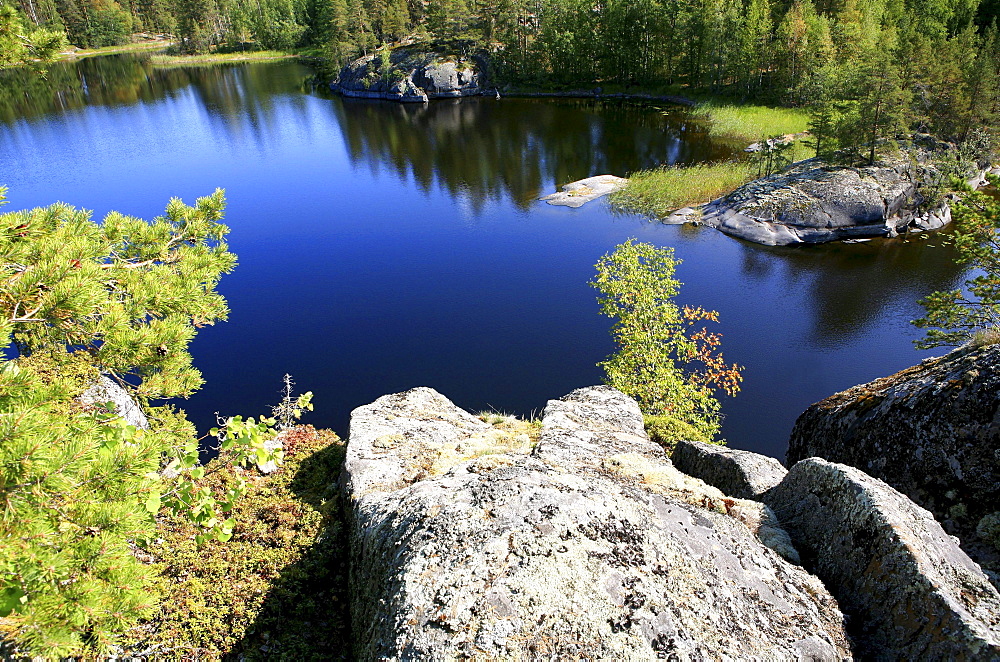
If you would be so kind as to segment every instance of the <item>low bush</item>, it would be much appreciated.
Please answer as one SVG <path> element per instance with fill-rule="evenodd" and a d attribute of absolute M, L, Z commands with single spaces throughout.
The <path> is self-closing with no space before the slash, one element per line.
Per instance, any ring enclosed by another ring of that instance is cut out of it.
<path fill-rule="evenodd" d="M 697 427 L 675 417 L 667 415 L 644 415 L 644 422 L 645 430 L 650 440 L 662 446 L 669 456 L 679 441 L 698 441 L 723 445 L 724 441 L 716 440 Z"/>
<path fill-rule="evenodd" d="M 143 638 L 130 647 L 131 654 L 146 651 L 157 659 L 337 660 L 350 658 L 346 541 L 336 484 L 346 448 L 335 434 L 304 425 L 282 432 L 286 462 L 271 475 L 241 474 L 248 483 L 247 493 L 230 514 L 236 520 L 232 540 L 195 545 L 193 525 L 181 518 L 162 518 L 160 538 L 150 549 L 161 575 L 163 602 L 157 617 L 142 625 Z M 228 466 L 213 472 L 214 464 L 208 464 L 208 481 L 214 491 L 222 495 L 241 471 Z"/>

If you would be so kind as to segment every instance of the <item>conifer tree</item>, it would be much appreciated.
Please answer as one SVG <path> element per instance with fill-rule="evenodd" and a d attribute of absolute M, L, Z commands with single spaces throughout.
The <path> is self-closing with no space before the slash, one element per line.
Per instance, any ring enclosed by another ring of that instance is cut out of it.
<path fill-rule="evenodd" d="M 42 61 L 50 60 L 65 43 L 65 37 L 59 32 L 45 29 L 29 28 L 11 5 L 0 2 L 0 68 L 13 65 L 18 65 L 37 60 Z"/>
<path fill-rule="evenodd" d="M 229 539 L 233 524 L 219 519 L 229 505 L 219 504 L 195 482 L 205 475 L 198 462 L 198 441 L 184 417 L 168 407 L 148 408 L 149 399 L 190 395 L 202 382 L 187 350 L 196 329 L 227 317 L 226 301 L 214 290 L 220 277 L 234 267 L 235 259 L 222 241 L 228 229 L 220 223 L 225 200 L 219 191 L 190 207 L 172 199 L 164 216 L 149 223 L 113 212 L 100 224 L 92 223 L 89 213 L 60 203 L 48 207 L 0 215 L 0 348 L 6 353 L 0 364 L 0 617 L 4 617 L 2 636 L 24 653 L 52 657 L 101 655 L 141 616 L 156 605 L 149 581 L 154 568 L 140 563 L 132 550 L 155 533 L 154 515 L 165 505 L 187 515 L 205 531 L 199 538 Z M 85 406 L 77 397 L 103 375 L 110 375 L 148 409 L 150 429 L 136 430 L 103 406 Z M 234 461 L 281 461 L 277 453 L 263 451 L 263 437 L 271 423 L 232 418 L 219 434 L 223 451 L 234 450 Z"/>
<path fill-rule="evenodd" d="M 915 341 L 916 347 L 925 349 L 939 346 L 958 345 L 969 341 L 1000 342 L 1000 202 L 983 192 L 972 192 L 966 184 L 963 199 L 954 207 L 957 227 L 953 240 L 958 252 L 958 262 L 971 268 L 972 277 L 965 281 L 961 289 L 935 292 L 920 301 L 928 314 L 912 323 L 926 330 L 925 338 Z M 1000 178 L 992 177 L 993 186 L 1000 185 Z"/>

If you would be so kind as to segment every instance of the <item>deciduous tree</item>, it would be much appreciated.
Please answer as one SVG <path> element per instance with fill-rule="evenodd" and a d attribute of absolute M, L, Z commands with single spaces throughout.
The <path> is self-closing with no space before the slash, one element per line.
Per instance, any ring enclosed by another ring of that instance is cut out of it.
<path fill-rule="evenodd" d="M 706 439 L 717 434 L 720 424 L 720 404 L 713 394 L 718 390 L 734 396 L 742 379 L 739 365 L 725 363 L 719 349 L 721 335 L 694 327 L 701 321 L 717 321 L 718 313 L 697 307 L 679 306 L 674 301 L 681 284 L 674 276 L 677 261 L 672 250 L 630 240 L 601 258 L 597 265 L 597 276 L 591 283 L 600 293 L 598 300 L 603 314 L 616 320 L 610 331 L 620 349 L 599 365 L 605 369 L 607 383 L 636 399 L 645 414 L 668 416 L 696 430 Z"/>

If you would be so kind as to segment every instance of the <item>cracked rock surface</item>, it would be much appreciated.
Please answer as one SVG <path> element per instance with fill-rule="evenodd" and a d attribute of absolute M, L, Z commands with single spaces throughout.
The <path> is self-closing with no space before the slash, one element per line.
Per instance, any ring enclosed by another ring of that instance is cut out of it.
<path fill-rule="evenodd" d="M 1000 660 L 1000 596 L 981 570 L 944 531 L 931 514 L 885 483 L 853 467 L 810 457 L 794 465 L 783 481 L 764 496 L 804 556 L 805 565 L 814 571 L 834 594 L 849 617 L 850 629 L 860 657 L 889 660 Z"/>
<path fill-rule="evenodd" d="M 792 431 L 787 454 L 788 465 L 812 456 L 857 467 L 899 490 L 921 506 L 931 511 L 949 534 L 958 535 L 966 552 L 986 569 L 999 587 L 997 552 L 1000 536 L 987 523 L 1000 520 L 1000 425 L 1000 344 L 977 348 L 965 347 L 883 378 L 839 392 L 809 407 L 798 419 Z"/>
<path fill-rule="evenodd" d="M 350 498 L 352 616 L 358 659 L 769 659 L 845 659 L 851 656 L 838 605 L 818 579 L 781 557 L 796 554 L 768 508 L 759 503 L 734 499 L 676 470 L 660 448 L 647 439 L 636 402 L 608 386 L 578 390 L 546 406 L 539 443 L 533 447 L 503 436 L 429 388 L 384 397 L 353 412 L 343 481 Z"/>

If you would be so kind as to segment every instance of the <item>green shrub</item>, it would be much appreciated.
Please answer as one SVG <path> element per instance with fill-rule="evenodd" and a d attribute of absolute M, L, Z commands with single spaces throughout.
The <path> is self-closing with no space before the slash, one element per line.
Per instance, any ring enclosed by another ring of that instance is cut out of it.
<path fill-rule="evenodd" d="M 661 248 L 629 240 L 598 260 L 596 277 L 590 284 L 600 292 L 598 299 L 603 315 L 616 319 L 610 331 L 619 349 L 599 365 L 604 369 L 607 383 L 635 399 L 645 414 L 668 417 L 696 430 L 700 439 L 713 437 L 719 429 L 719 402 L 713 395 L 720 390 L 730 395 L 738 393 L 742 367 L 735 364 L 727 365 L 718 349 L 722 336 L 695 327 L 700 321 L 717 321 L 717 312 L 688 306 L 680 307 L 674 301 L 681 284 L 674 276 L 678 261 L 670 248 Z"/>
<path fill-rule="evenodd" d="M 18 358 L 0 358 L 0 585 L 0 635 L 24 652 L 51 656 L 98 655 L 109 650 L 118 635 L 156 605 L 157 592 L 151 587 L 151 572 L 134 558 L 133 545 L 152 536 L 163 490 L 174 487 L 157 474 L 164 456 L 197 458 L 197 441 L 184 418 L 153 412 L 150 431 L 138 431 L 101 407 L 84 407 L 74 398 L 102 373 L 141 382 L 133 394 L 141 400 L 189 395 L 202 383 L 187 348 L 198 327 L 226 318 L 227 304 L 214 289 L 220 277 L 232 269 L 236 260 L 221 241 L 228 229 L 221 224 L 224 196 L 219 190 L 190 208 L 172 199 L 164 216 L 149 223 L 112 212 L 99 224 L 91 221 L 89 213 L 60 203 L 48 207 L 0 215 L 0 347 Z"/>
<path fill-rule="evenodd" d="M 718 443 L 702 429 L 672 416 L 666 415 L 644 415 L 644 427 L 651 441 L 661 445 L 669 455 L 679 441 L 699 441 L 707 443 Z"/>

